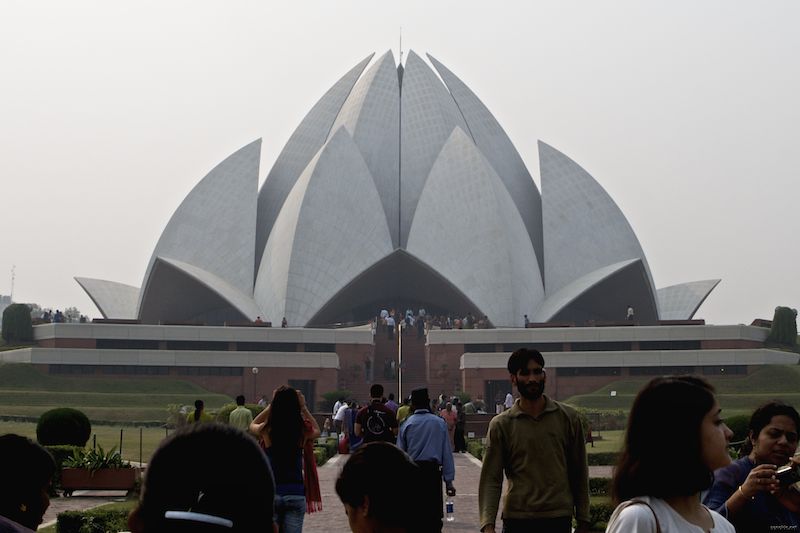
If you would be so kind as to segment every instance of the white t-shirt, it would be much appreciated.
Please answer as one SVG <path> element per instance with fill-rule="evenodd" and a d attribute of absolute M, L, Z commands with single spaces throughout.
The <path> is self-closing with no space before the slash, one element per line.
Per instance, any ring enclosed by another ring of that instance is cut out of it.
<path fill-rule="evenodd" d="M 514 403 L 514 399 L 511 393 L 507 393 L 504 404 L 506 408 L 510 408 L 512 407 Z"/>
<path fill-rule="evenodd" d="M 345 417 L 346 412 L 349 407 L 347 403 L 343 403 L 339 409 L 338 410 L 334 417 L 334 420 L 341 421 L 343 421 Z"/>
<path fill-rule="evenodd" d="M 662 533 L 681 533 L 690 532 L 705 533 L 703 529 L 687 521 L 676 511 L 662 499 L 652 497 L 642 496 L 635 499 L 649 503 L 650 507 L 642 504 L 629 504 L 624 503 L 617 507 L 608 522 L 606 533 L 656 533 L 656 526 L 655 513 Z M 713 519 L 713 527 L 710 531 L 714 533 L 736 533 L 735 528 L 724 518 L 714 511 L 706 508 Z"/>
<path fill-rule="evenodd" d="M 334 417 L 337 415 L 340 408 L 342 404 L 342 402 L 337 400 L 334 405 L 332 412 L 332 413 Z"/>

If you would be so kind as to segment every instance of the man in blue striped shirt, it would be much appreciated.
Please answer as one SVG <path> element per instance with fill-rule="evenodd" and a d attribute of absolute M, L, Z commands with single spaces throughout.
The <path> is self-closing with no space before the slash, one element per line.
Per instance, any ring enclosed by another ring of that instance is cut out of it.
<path fill-rule="evenodd" d="M 454 463 L 445 420 L 430 412 L 430 399 L 426 388 L 412 390 L 411 399 L 413 413 L 402 425 L 397 441 L 397 446 L 406 452 L 420 467 L 425 486 L 421 488 L 419 495 L 421 504 L 420 512 L 429 528 L 425 526 L 424 531 L 441 531 L 443 513 L 442 480 L 444 480 L 448 496 L 454 496 L 456 492 L 453 483 L 455 472 Z"/>

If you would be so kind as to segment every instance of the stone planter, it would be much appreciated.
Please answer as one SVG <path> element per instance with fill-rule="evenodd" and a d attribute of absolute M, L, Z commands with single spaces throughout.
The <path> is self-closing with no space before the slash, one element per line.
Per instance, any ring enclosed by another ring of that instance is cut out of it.
<path fill-rule="evenodd" d="M 100 469 L 93 472 L 87 469 L 79 468 L 62 468 L 61 486 L 64 490 L 64 496 L 70 496 L 74 490 L 122 490 L 129 491 L 135 488 L 139 474 L 139 469 L 133 468 Z"/>

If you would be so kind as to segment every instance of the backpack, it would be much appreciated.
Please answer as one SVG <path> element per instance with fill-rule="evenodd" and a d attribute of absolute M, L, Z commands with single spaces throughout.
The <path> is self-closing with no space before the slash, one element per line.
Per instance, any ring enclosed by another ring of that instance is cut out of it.
<path fill-rule="evenodd" d="M 364 442 L 372 442 L 379 441 L 394 442 L 394 434 L 389 426 L 387 418 L 389 415 L 381 410 L 375 409 L 372 403 L 367 406 L 367 415 L 362 430 Z"/>

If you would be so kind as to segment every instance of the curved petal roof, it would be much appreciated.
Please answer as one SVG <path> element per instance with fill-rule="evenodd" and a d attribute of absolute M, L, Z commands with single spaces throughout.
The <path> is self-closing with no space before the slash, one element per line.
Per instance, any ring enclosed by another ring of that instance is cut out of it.
<path fill-rule="evenodd" d="M 302 120 L 277 158 L 258 195 L 256 246 L 255 253 L 257 262 L 262 258 L 262 252 L 282 205 L 301 173 L 326 141 L 332 129 L 333 124 L 341 108 L 359 77 L 374 55 L 374 53 L 368 56 L 351 69 L 329 89 Z M 258 271 L 258 263 L 254 268 Z"/>
<path fill-rule="evenodd" d="M 81 277 L 74 277 L 75 281 L 82 287 L 97 307 L 104 318 L 123 319 L 135 319 L 137 314 L 137 307 L 139 296 L 139 288 L 125 284 L 105 280 Z"/>
<path fill-rule="evenodd" d="M 305 324 L 338 292 L 360 273 L 392 252 L 392 241 L 375 184 L 358 148 L 346 129 L 342 127 L 331 138 L 302 174 L 289 196 L 266 246 L 256 282 L 255 297 L 269 319 L 275 320 L 283 316 L 292 324 Z"/>
<path fill-rule="evenodd" d="M 656 324 L 659 318 L 654 297 L 641 259 L 633 259 L 604 267 L 575 280 L 550 297 L 535 316 L 537 322 L 573 322 L 578 325 L 593 321 L 625 321 L 628 306 L 634 307 L 636 324 Z"/>
<path fill-rule="evenodd" d="M 259 139 L 242 148 L 220 163 L 197 184 L 177 209 L 162 233 L 149 262 L 144 279 L 140 296 L 140 307 L 148 294 L 146 288 L 153 265 L 157 257 L 167 257 L 190 264 L 217 276 L 243 293 L 252 293 L 254 260 L 256 209 L 256 199 L 261 140 Z"/>
<path fill-rule="evenodd" d="M 436 160 L 421 196 L 408 241 L 407 251 L 436 270 L 457 287 L 486 314 L 493 324 L 505 326 L 520 326 L 523 322 L 523 315 L 537 309 L 544 296 L 537 259 L 523 222 L 508 192 L 498 176 L 464 131 L 456 126 Z"/>
<path fill-rule="evenodd" d="M 448 69 L 431 55 L 426 54 L 446 85 L 466 122 L 470 134 L 475 144 L 487 159 L 510 193 L 525 224 L 539 261 L 540 271 L 544 272 L 542 222 L 542 208 L 541 197 L 535 183 L 518 152 L 497 120 L 473 91 Z"/>
<path fill-rule="evenodd" d="M 401 129 L 400 133 L 401 153 L 400 193 L 399 197 L 401 220 L 401 246 L 405 246 L 414 217 L 416 208 L 426 180 L 439 153 L 455 127 L 459 127 L 463 131 L 467 131 L 467 125 L 449 93 L 433 71 L 415 52 L 409 51 L 404 71 L 401 95 Z"/>
<path fill-rule="evenodd" d="M 593 177 L 571 159 L 551 146 L 539 141 L 539 155 L 542 185 L 545 279 L 546 290 L 548 297 L 575 280 L 600 268 L 629 259 L 642 259 L 653 293 L 655 292 L 644 253 L 635 234 L 624 215 L 612 199 Z"/>
<path fill-rule="evenodd" d="M 400 94 L 393 54 L 389 51 L 367 70 L 355 86 L 340 112 L 331 131 L 331 135 L 342 126 L 346 127 L 359 149 L 373 178 L 381 199 L 394 246 L 399 246 L 399 206 L 398 199 L 399 149 L 398 135 L 399 129 L 399 102 Z"/>
<path fill-rule="evenodd" d="M 720 283 L 721 279 L 711 279 L 684 283 L 657 289 L 657 295 L 661 320 L 690 320 L 714 288 Z"/>
<path fill-rule="evenodd" d="M 143 323 L 159 322 L 166 315 L 173 321 L 187 321 L 196 320 L 210 322 L 251 321 L 261 314 L 252 297 L 244 293 L 221 278 L 192 264 L 170 258 L 160 256 L 155 259 L 151 275 L 142 291 L 153 296 L 144 298 L 138 316 Z"/>

